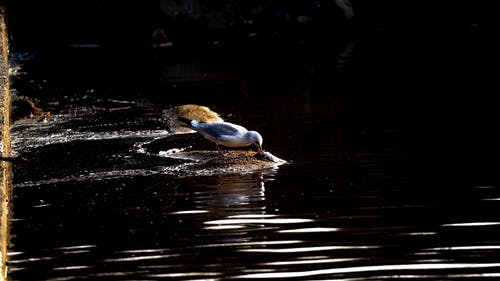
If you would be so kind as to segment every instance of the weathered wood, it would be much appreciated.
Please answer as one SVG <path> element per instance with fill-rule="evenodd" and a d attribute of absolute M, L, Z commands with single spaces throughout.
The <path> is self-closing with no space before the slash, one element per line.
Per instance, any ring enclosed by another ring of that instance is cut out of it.
<path fill-rule="evenodd" d="M 2 158 L 7 159 L 11 157 L 10 122 L 10 106 L 11 102 L 10 98 L 9 77 L 9 60 L 8 39 L 4 13 L 0 8 L 0 86 L 1 92 L 0 92 L 2 103 L 1 102 L 2 130 L 2 147 L 1 145 Z M 7 252 L 10 241 L 9 232 L 9 219 L 11 214 L 12 170 L 11 161 L 1 161 L 1 168 L 2 170 L 1 175 L 0 198 L 0 255 L 0 280 L 8 280 L 7 258 Z"/>

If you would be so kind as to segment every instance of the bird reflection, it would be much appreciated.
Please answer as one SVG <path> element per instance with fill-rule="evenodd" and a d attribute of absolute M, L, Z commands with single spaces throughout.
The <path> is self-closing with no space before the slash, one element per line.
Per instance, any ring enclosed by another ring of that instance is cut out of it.
<path fill-rule="evenodd" d="M 276 214 L 266 212 L 265 184 L 266 176 L 262 173 L 243 176 L 227 176 L 218 178 L 215 186 L 216 192 L 216 196 L 204 199 L 207 206 L 212 212 L 216 212 L 216 218 L 205 221 L 205 229 L 215 230 L 220 229 L 226 229 L 277 228 L 276 225 L 283 225 L 312 222 L 312 219 L 282 217 Z"/>
<path fill-rule="evenodd" d="M 263 172 L 258 174 L 221 176 L 216 179 L 216 183 L 212 186 L 213 190 L 208 196 L 205 194 L 201 197 L 199 202 L 206 204 L 205 208 L 218 213 L 225 216 L 247 214 L 265 214 L 265 180 Z"/>

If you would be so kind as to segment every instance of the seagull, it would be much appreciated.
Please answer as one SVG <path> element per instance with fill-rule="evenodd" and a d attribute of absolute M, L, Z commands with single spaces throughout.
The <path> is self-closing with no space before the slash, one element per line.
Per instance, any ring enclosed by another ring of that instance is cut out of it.
<path fill-rule="evenodd" d="M 223 156 L 224 154 L 218 145 L 222 145 L 228 147 L 244 147 L 252 144 L 256 146 L 259 154 L 264 154 L 262 147 L 263 138 L 257 131 L 249 131 L 245 128 L 239 125 L 227 122 L 200 122 L 181 117 L 177 119 L 186 126 L 200 133 L 207 139 L 215 143 L 219 154 Z"/>

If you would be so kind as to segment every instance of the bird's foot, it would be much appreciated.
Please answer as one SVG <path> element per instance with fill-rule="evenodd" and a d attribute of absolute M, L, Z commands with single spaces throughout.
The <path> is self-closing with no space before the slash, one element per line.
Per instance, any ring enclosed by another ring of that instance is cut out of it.
<path fill-rule="evenodd" d="M 222 157 L 226 157 L 230 154 L 229 153 L 228 151 L 219 150 L 218 153 L 219 156 Z"/>
<path fill-rule="evenodd" d="M 217 143 L 216 146 L 218 153 L 220 157 L 225 157 L 227 154 L 227 152 L 223 151 L 219 146 Z"/>

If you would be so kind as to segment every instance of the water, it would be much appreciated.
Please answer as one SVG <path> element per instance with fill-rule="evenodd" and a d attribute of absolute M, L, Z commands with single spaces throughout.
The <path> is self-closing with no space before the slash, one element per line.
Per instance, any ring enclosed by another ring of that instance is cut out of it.
<path fill-rule="evenodd" d="M 258 279 L 294 278 L 302 280 L 459 279 L 496 278 L 500 277 L 500 221 L 498 217 L 500 206 L 494 135 L 491 130 L 495 114 L 484 95 L 466 98 L 417 92 L 424 89 L 441 89 L 448 83 L 433 76 L 438 72 L 420 62 L 406 67 L 399 55 L 418 48 L 386 49 L 394 43 L 361 42 L 338 47 L 334 53 L 313 54 L 300 48 L 290 52 L 296 58 L 291 61 L 288 53 L 275 56 L 276 64 L 267 60 L 273 55 L 249 57 L 245 54 L 227 70 L 227 62 L 201 56 L 188 63 L 171 62 L 168 54 L 157 54 L 158 64 L 132 62 L 134 66 L 123 70 L 125 63 L 99 56 L 99 50 L 73 49 L 48 58 L 41 54 L 28 55 L 14 84 L 19 94 L 30 96 L 54 114 L 46 121 L 21 119 L 13 123 L 13 150 L 30 160 L 14 166 L 14 209 L 9 267 L 11 278 L 18 280 L 73 280 L 77 279 L 140 280 L 178 279 L 183 280 Z M 259 130 L 264 137 L 264 148 L 291 162 L 283 166 L 248 173 L 207 176 L 179 176 L 174 171 L 182 166 L 161 154 L 163 141 L 169 136 L 161 119 L 161 109 L 186 102 L 208 105 L 225 119 Z M 431 62 L 440 56 L 421 50 L 417 55 Z M 420 79 L 419 72 L 427 71 L 429 81 Z M 448 84 L 447 89 L 453 91 L 464 85 Z M 413 56 L 405 55 L 405 62 L 417 62 Z M 375 50 L 385 50 L 383 57 Z"/>

